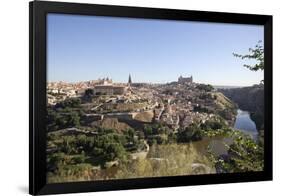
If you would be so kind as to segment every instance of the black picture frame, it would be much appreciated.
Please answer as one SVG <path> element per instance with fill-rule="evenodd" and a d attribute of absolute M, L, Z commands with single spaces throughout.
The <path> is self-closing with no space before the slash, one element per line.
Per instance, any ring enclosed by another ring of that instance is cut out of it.
<path fill-rule="evenodd" d="M 29 37 L 29 53 L 30 77 L 29 120 L 30 127 L 29 138 L 29 152 L 30 156 L 29 161 L 29 193 L 34 195 L 41 194 L 75 193 L 80 192 L 101 191 L 131 189 L 197 185 L 242 182 L 261 181 L 272 180 L 273 176 L 272 155 L 272 16 L 266 15 L 243 14 L 215 12 L 166 9 L 102 5 L 56 2 L 32 1 L 29 5 Z M 130 179 L 99 181 L 94 181 L 74 182 L 51 184 L 46 183 L 46 117 L 46 13 L 55 13 L 88 15 L 139 18 L 191 21 L 219 22 L 224 23 L 253 24 L 264 25 L 264 43 L 265 67 L 264 74 L 265 96 L 265 128 L 267 132 L 264 137 L 264 149 L 265 153 L 264 166 L 264 171 L 260 172 L 234 173 L 185 176 Z"/>

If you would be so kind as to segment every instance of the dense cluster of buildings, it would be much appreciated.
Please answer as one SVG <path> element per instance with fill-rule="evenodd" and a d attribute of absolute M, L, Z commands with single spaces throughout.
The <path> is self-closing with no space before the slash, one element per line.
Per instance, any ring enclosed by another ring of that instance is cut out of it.
<path fill-rule="evenodd" d="M 54 105 L 58 102 L 65 100 L 67 98 L 79 97 L 83 96 L 86 90 L 88 89 L 92 89 L 95 96 L 96 95 L 122 95 L 126 94 L 130 90 L 132 82 L 131 76 L 129 75 L 128 83 L 113 83 L 112 79 L 106 78 L 105 78 L 83 82 L 72 83 L 60 82 L 51 82 L 47 84 L 47 92 L 48 104 Z"/>
<path fill-rule="evenodd" d="M 87 120 L 101 119 L 105 116 L 114 116 L 114 118 L 137 118 L 139 113 L 146 122 L 150 121 L 148 119 L 164 123 L 165 124 L 176 130 L 180 127 L 187 127 L 192 123 L 198 121 L 205 121 L 212 117 L 212 116 L 206 113 L 201 113 L 194 110 L 195 107 L 202 106 L 211 110 L 214 102 L 208 98 L 201 99 L 202 91 L 197 88 L 197 84 L 193 82 L 193 77 L 179 77 L 177 82 L 174 82 L 161 85 L 148 85 L 144 84 L 134 85 L 130 74 L 127 83 L 113 83 L 112 79 L 106 78 L 89 81 L 82 83 L 76 83 L 72 84 L 59 82 L 60 83 L 52 83 L 48 84 L 48 104 L 53 105 L 67 98 L 74 97 L 83 97 L 86 90 L 91 90 L 93 97 L 92 107 L 89 114 L 86 114 Z M 99 102 L 98 95 L 109 95 L 101 102 Z M 121 106 L 124 108 L 120 110 Z"/>

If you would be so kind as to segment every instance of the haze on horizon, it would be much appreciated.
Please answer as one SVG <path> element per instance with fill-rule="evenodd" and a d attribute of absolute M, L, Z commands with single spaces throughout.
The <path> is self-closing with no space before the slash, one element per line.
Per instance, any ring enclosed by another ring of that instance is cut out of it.
<path fill-rule="evenodd" d="M 49 82 L 56 81 L 75 82 L 92 80 L 109 77 L 115 82 L 127 83 L 129 74 L 131 74 L 133 82 L 160 83 L 164 83 L 176 81 L 180 75 L 186 77 L 193 76 L 195 82 L 224 86 L 249 86 L 259 83 L 263 78 L 263 71 L 254 72 L 249 70 L 243 66 L 246 62 L 234 57 L 232 53 L 248 54 L 248 47 L 254 47 L 260 39 L 263 41 L 263 26 L 257 25 L 245 25 L 199 22 L 173 21 L 145 19 L 135 19 L 111 17 L 89 16 L 58 14 L 47 14 L 47 77 Z"/>

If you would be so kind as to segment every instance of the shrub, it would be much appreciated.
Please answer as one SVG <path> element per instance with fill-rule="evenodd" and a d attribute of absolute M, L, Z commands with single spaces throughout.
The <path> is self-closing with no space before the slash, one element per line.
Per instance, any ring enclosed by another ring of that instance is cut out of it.
<path fill-rule="evenodd" d="M 191 124 L 191 125 L 187 127 L 183 130 L 180 130 L 177 135 L 177 141 L 179 142 L 186 143 L 184 142 L 196 141 L 202 139 L 202 132 L 199 126 L 195 124 Z"/>
<path fill-rule="evenodd" d="M 63 101 L 56 104 L 56 108 L 67 108 L 67 107 L 71 108 L 75 108 L 80 107 L 81 103 L 81 100 L 78 98 L 70 98 L 68 99 L 67 99 Z"/>
<path fill-rule="evenodd" d="M 209 92 L 215 89 L 214 88 L 212 85 L 208 84 L 199 84 L 199 86 L 198 84 L 196 88 L 200 90 L 205 90 L 203 91 Z"/>
<path fill-rule="evenodd" d="M 231 134 L 233 139 L 233 143 L 229 146 L 227 147 L 229 148 L 228 152 L 228 156 L 224 157 L 211 155 L 214 163 L 216 164 L 217 172 L 222 173 L 242 172 L 257 171 L 263 171 L 264 165 L 264 152 L 263 147 L 259 145 L 252 139 L 242 133 L 238 131 L 232 131 Z"/>
<path fill-rule="evenodd" d="M 205 123 L 203 123 L 200 125 L 202 129 L 207 130 L 215 130 L 223 128 L 224 124 L 221 122 L 214 120 L 210 120 L 206 121 Z"/>
<path fill-rule="evenodd" d="M 144 132 L 145 136 L 148 136 L 153 134 L 153 131 L 151 126 L 147 125 L 145 125 L 144 128 Z"/>

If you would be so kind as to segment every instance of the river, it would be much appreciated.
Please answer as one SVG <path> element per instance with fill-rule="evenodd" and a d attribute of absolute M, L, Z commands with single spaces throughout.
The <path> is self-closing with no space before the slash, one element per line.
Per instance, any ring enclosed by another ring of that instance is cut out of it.
<path fill-rule="evenodd" d="M 239 130 L 249 135 L 256 141 L 258 137 L 258 132 L 256 126 L 254 122 L 250 117 L 250 116 L 249 112 L 238 109 L 237 112 L 236 120 L 235 121 L 234 128 Z"/>

